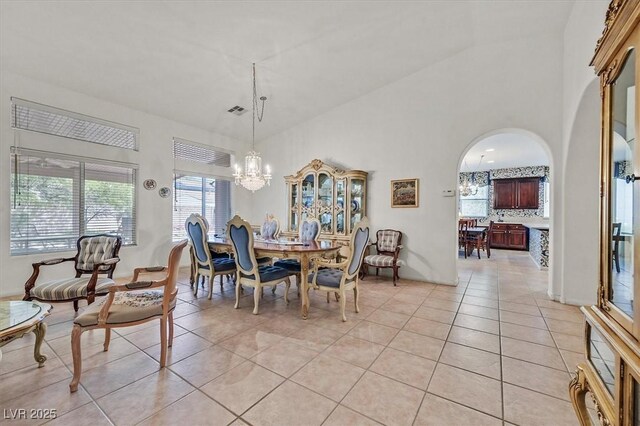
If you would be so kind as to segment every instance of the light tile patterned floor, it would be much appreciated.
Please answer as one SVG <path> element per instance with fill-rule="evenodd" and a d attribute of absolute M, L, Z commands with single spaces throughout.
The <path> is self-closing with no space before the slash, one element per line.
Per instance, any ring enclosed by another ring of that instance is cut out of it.
<path fill-rule="evenodd" d="M 537 270 L 527 253 L 494 250 L 492 259 L 461 259 L 457 288 L 401 280 L 395 289 L 389 281 L 371 277 L 361 283 L 361 313 L 352 312 L 352 294 L 348 299 L 348 322 L 342 324 L 336 300 L 327 303 L 323 293 L 312 294 L 310 320 L 301 321 L 295 290 L 291 289 L 291 305 L 284 304 L 281 286 L 275 296 L 266 290 L 258 316 L 251 315 L 253 300 L 250 292 L 243 297 L 240 310 L 233 310 L 234 291 L 226 282 L 223 292 L 216 280 L 213 300 L 208 300 L 204 291 L 195 300 L 184 276 L 181 281 L 176 317 L 176 336 L 167 369 L 159 370 L 159 328 L 156 322 L 120 330 L 113 336 L 110 351 L 102 352 L 103 332 L 88 332 L 83 335 L 83 375 L 78 393 L 67 392 L 71 373 L 70 335 L 73 313 L 70 304 L 55 306 L 43 351 L 50 357 L 42 370 L 35 367 L 32 356 L 32 336 L 5 345 L 0 366 L 0 409 L 57 408 L 58 418 L 50 423 L 69 425 L 103 424 L 132 425 L 190 424 L 313 425 L 366 425 L 370 424 L 419 425 L 563 425 L 577 424 L 567 390 L 570 375 L 581 356 L 582 317 L 578 309 L 547 300 L 547 272 Z"/>

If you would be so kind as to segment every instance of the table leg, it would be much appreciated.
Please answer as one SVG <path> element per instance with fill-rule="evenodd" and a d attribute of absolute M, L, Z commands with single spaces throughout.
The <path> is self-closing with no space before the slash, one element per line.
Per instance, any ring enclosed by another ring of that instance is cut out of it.
<path fill-rule="evenodd" d="M 301 272 L 301 283 L 299 283 L 299 288 L 302 294 L 301 305 L 301 310 L 302 318 L 306 320 L 308 317 L 308 313 L 310 305 L 308 290 L 309 286 L 308 282 L 309 268 L 309 257 L 307 253 L 302 253 L 300 258 Z"/>
<path fill-rule="evenodd" d="M 40 352 L 42 343 L 44 339 L 46 333 L 47 327 L 47 323 L 41 322 L 34 327 L 33 332 L 36 336 L 36 340 L 34 350 L 34 358 L 37 363 L 39 368 L 44 366 L 44 364 L 47 359 L 47 357 Z"/>

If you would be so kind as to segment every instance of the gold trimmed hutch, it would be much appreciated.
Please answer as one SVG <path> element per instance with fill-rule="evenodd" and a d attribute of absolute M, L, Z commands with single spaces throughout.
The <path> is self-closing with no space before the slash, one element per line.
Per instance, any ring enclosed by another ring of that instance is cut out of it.
<path fill-rule="evenodd" d="M 295 174 L 285 177 L 287 196 L 287 224 L 283 232 L 285 236 L 297 236 L 300 223 L 308 218 L 315 218 L 320 221 L 321 229 L 320 239 L 329 240 L 336 240 L 348 242 L 351 232 L 362 218 L 366 216 L 367 202 L 367 172 L 358 170 L 350 170 L 346 171 L 329 165 L 318 159 L 315 159 Z"/>
<path fill-rule="evenodd" d="M 585 426 L 592 423 L 584 396 L 588 393 L 595 405 L 598 422 L 607 425 L 640 425 L 640 278 L 640 176 L 640 147 L 635 147 L 639 122 L 637 106 L 639 99 L 638 83 L 640 62 L 638 52 L 640 41 L 640 0 L 612 0 L 606 14 L 604 31 L 597 43 L 595 55 L 591 63 L 600 78 L 601 96 L 600 199 L 600 271 L 596 305 L 582 308 L 585 318 L 585 360 L 577 366 L 576 376 L 569 385 L 570 395 L 580 422 Z"/>

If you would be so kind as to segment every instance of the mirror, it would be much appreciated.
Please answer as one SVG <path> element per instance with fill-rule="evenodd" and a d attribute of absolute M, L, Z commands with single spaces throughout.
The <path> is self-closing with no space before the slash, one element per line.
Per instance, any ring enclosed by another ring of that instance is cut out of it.
<path fill-rule="evenodd" d="M 610 394 L 614 396 L 615 386 L 615 372 L 616 374 L 615 356 L 612 350 L 600 333 L 591 326 L 589 328 L 589 339 L 588 358 L 605 385 Z"/>
<path fill-rule="evenodd" d="M 346 188 L 346 184 L 344 179 L 339 179 L 336 183 L 336 208 L 337 212 L 336 217 L 336 232 L 340 234 L 345 234 L 345 222 L 344 224 L 345 212 Z"/>
<path fill-rule="evenodd" d="M 633 284 L 634 262 L 633 258 L 634 242 L 633 228 L 634 220 L 634 203 L 638 197 L 636 191 L 640 182 L 634 184 L 635 171 L 637 167 L 634 159 L 635 155 L 636 132 L 635 125 L 635 50 L 631 49 L 622 66 L 621 72 L 611 86 L 611 167 L 612 175 L 610 193 L 611 191 L 611 256 L 612 266 L 610 274 L 610 289 L 609 300 L 626 314 L 632 318 L 634 293 Z"/>
<path fill-rule="evenodd" d="M 291 196 L 290 204 L 291 208 L 290 213 L 290 231 L 297 232 L 298 228 L 297 214 L 298 204 L 298 184 L 296 183 L 291 185 L 291 189 L 290 198 Z"/>
<path fill-rule="evenodd" d="M 321 231 L 329 233 L 333 231 L 333 181 L 332 177 L 324 173 L 320 173 L 318 176 L 318 198 L 319 218 L 321 225 Z"/>

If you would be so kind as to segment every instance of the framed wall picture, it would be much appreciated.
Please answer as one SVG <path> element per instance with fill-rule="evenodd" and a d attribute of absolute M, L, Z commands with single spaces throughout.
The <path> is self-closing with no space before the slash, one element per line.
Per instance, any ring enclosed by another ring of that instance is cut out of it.
<path fill-rule="evenodd" d="M 419 180 L 416 178 L 413 179 L 409 179 L 391 180 L 391 207 L 397 208 L 419 207 Z"/>

